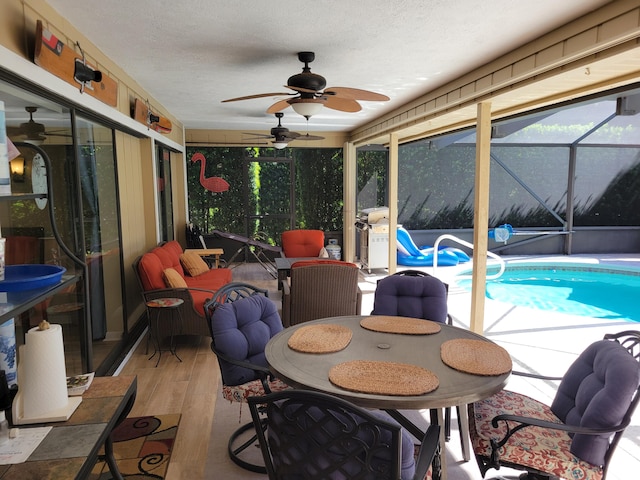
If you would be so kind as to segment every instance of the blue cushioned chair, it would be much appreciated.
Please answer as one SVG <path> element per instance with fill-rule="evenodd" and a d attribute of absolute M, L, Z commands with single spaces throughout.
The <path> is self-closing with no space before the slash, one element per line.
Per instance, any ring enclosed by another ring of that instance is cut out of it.
<path fill-rule="evenodd" d="M 271 376 L 264 353 L 265 346 L 271 337 L 282 330 L 283 326 L 275 304 L 268 297 L 267 291 L 245 283 L 233 282 L 222 287 L 210 301 L 205 304 L 205 311 L 208 321 L 212 340 L 211 349 L 216 354 L 220 368 L 223 386 L 223 397 L 229 401 L 246 403 L 248 396 L 262 395 L 287 388 L 286 384 Z M 255 435 L 246 442 L 241 440 L 245 433 L 254 429 L 253 423 L 249 422 L 234 432 L 228 443 L 228 453 L 233 462 L 248 470 L 260 473 L 266 473 L 264 465 L 257 465 L 243 458 L 242 453 L 256 441 Z"/>
<path fill-rule="evenodd" d="M 374 307 L 371 315 L 390 315 L 426 319 L 442 323 L 453 323 L 448 315 L 447 298 L 448 286 L 438 279 L 426 273 L 414 270 L 406 270 L 384 278 L 378 281 L 374 297 Z"/>
<path fill-rule="evenodd" d="M 259 397 L 252 397 L 248 400 L 268 475 L 270 480 L 296 479 L 314 480 L 339 479 L 352 480 L 376 478 L 398 480 L 424 480 L 438 447 L 439 427 L 431 425 L 424 434 L 416 462 L 414 458 L 414 447 L 411 436 L 393 420 L 382 413 L 362 409 L 344 400 L 324 393 L 291 389 Z M 265 423 L 260 414 L 263 410 L 266 414 L 266 429 L 260 428 Z"/>
<path fill-rule="evenodd" d="M 424 319 L 452 325 L 452 318 L 448 313 L 447 299 L 449 286 L 437 278 L 419 270 L 405 270 L 378 280 L 374 296 L 374 308 L 370 315 L 382 315 L 399 316 Z M 466 419 L 466 409 L 457 407 L 461 440 L 462 453 L 465 461 L 471 459 L 468 444 L 468 431 Z M 445 439 L 449 441 L 450 435 L 451 408 L 446 408 L 445 413 Z"/>
<path fill-rule="evenodd" d="M 581 354 L 561 378 L 528 374 L 524 376 L 546 380 L 562 380 L 550 407 L 520 393 L 505 390 L 469 406 L 470 430 L 473 448 L 483 477 L 490 468 L 503 466 L 526 471 L 527 478 L 547 478 L 553 476 L 568 479 L 604 480 L 612 455 L 640 400 L 640 331 L 628 331 L 605 336 L 604 340 L 593 343 Z M 630 472 L 630 478 L 636 475 Z"/>

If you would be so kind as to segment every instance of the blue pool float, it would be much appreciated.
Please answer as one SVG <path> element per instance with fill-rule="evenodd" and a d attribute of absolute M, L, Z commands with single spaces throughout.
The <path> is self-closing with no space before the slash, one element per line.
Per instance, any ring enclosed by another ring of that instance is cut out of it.
<path fill-rule="evenodd" d="M 435 253 L 433 247 L 424 247 L 418 248 L 412 239 L 408 231 L 402 227 L 398 227 L 397 232 L 397 264 L 405 266 L 433 266 Z M 469 261 L 469 257 L 461 250 L 450 247 L 443 247 L 438 249 L 437 256 L 437 262 L 438 266 L 456 266 L 459 262 Z"/>

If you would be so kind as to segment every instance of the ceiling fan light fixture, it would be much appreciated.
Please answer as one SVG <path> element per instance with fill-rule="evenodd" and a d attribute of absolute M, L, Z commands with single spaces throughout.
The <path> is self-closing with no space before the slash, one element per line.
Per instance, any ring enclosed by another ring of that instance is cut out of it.
<path fill-rule="evenodd" d="M 278 141 L 274 141 L 273 143 L 273 147 L 279 150 L 286 148 L 288 146 L 288 142 L 280 140 Z"/>
<path fill-rule="evenodd" d="M 323 106 L 323 101 L 320 99 L 314 99 L 299 98 L 297 99 L 291 99 L 289 102 L 295 112 L 304 117 L 308 119 L 310 117 L 320 112 Z"/>

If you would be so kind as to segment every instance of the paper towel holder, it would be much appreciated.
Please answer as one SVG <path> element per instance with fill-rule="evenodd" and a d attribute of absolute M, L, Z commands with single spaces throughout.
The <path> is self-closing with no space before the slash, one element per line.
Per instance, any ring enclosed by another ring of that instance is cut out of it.
<path fill-rule="evenodd" d="M 14 399 L 12 407 L 12 423 L 15 425 L 21 425 L 41 423 L 67 421 L 75 411 L 82 401 L 82 396 L 69 397 L 66 407 L 48 412 L 45 414 L 39 416 L 29 417 L 24 416 L 22 393 L 19 389 Z"/>
<path fill-rule="evenodd" d="M 30 329 L 25 333 L 25 344 L 19 347 L 18 380 L 18 391 L 12 405 L 12 424 L 17 425 L 65 421 L 69 419 L 82 401 L 82 397 L 69 397 L 67 390 L 62 331 L 62 326 L 44 321 L 38 326 Z M 52 372 L 45 371 L 40 366 L 47 363 L 52 368 Z"/>

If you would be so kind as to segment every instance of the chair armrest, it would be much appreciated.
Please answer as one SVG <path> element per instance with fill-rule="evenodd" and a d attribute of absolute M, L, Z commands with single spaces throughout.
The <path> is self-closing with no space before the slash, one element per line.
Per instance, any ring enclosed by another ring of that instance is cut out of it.
<path fill-rule="evenodd" d="M 551 376 L 547 376 L 526 372 L 516 371 L 512 371 L 512 375 L 525 377 L 542 380 L 550 380 L 557 381 L 562 380 L 563 377 Z"/>
<path fill-rule="evenodd" d="M 186 296 L 191 297 L 190 292 L 192 291 L 196 291 L 209 293 L 213 296 L 216 292 L 211 290 L 192 287 L 188 287 L 186 288 L 170 288 L 150 290 L 142 292 L 145 301 L 151 300 L 159 298 L 168 297 L 186 298 Z"/>
<path fill-rule="evenodd" d="M 360 288 L 360 287 L 357 288 L 356 309 L 356 315 L 361 315 L 362 299 L 362 292 Z"/>
<path fill-rule="evenodd" d="M 268 368 L 248 362 L 241 360 L 234 359 L 216 349 L 214 341 L 212 341 L 210 345 L 211 350 L 213 351 L 219 360 L 254 371 L 261 382 L 264 390 L 267 393 L 271 393 L 269 385 L 269 381 L 275 379 L 274 375 Z"/>
<path fill-rule="evenodd" d="M 416 470 L 413 478 L 416 480 L 421 480 L 427 477 L 426 476 L 430 465 L 431 465 L 436 454 L 439 450 L 439 440 L 440 426 L 434 425 L 430 425 L 425 433 L 421 443 L 416 463 Z"/>
<path fill-rule="evenodd" d="M 497 450 L 504 445 L 513 434 L 518 431 L 529 426 L 536 426 L 548 429 L 564 431 L 570 433 L 592 435 L 611 434 L 623 430 L 630 424 L 631 418 L 625 419 L 621 424 L 607 428 L 595 428 L 552 422 L 540 419 L 509 414 L 496 415 L 492 420 L 492 426 L 496 429 L 501 421 L 505 422 L 507 432 L 502 440 L 498 441 L 494 439 L 491 440 L 492 451 L 492 457 L 497 454 Z M 514 427 L 511 427 L 508 422 L 515 422 L 519 424 Z"/>

